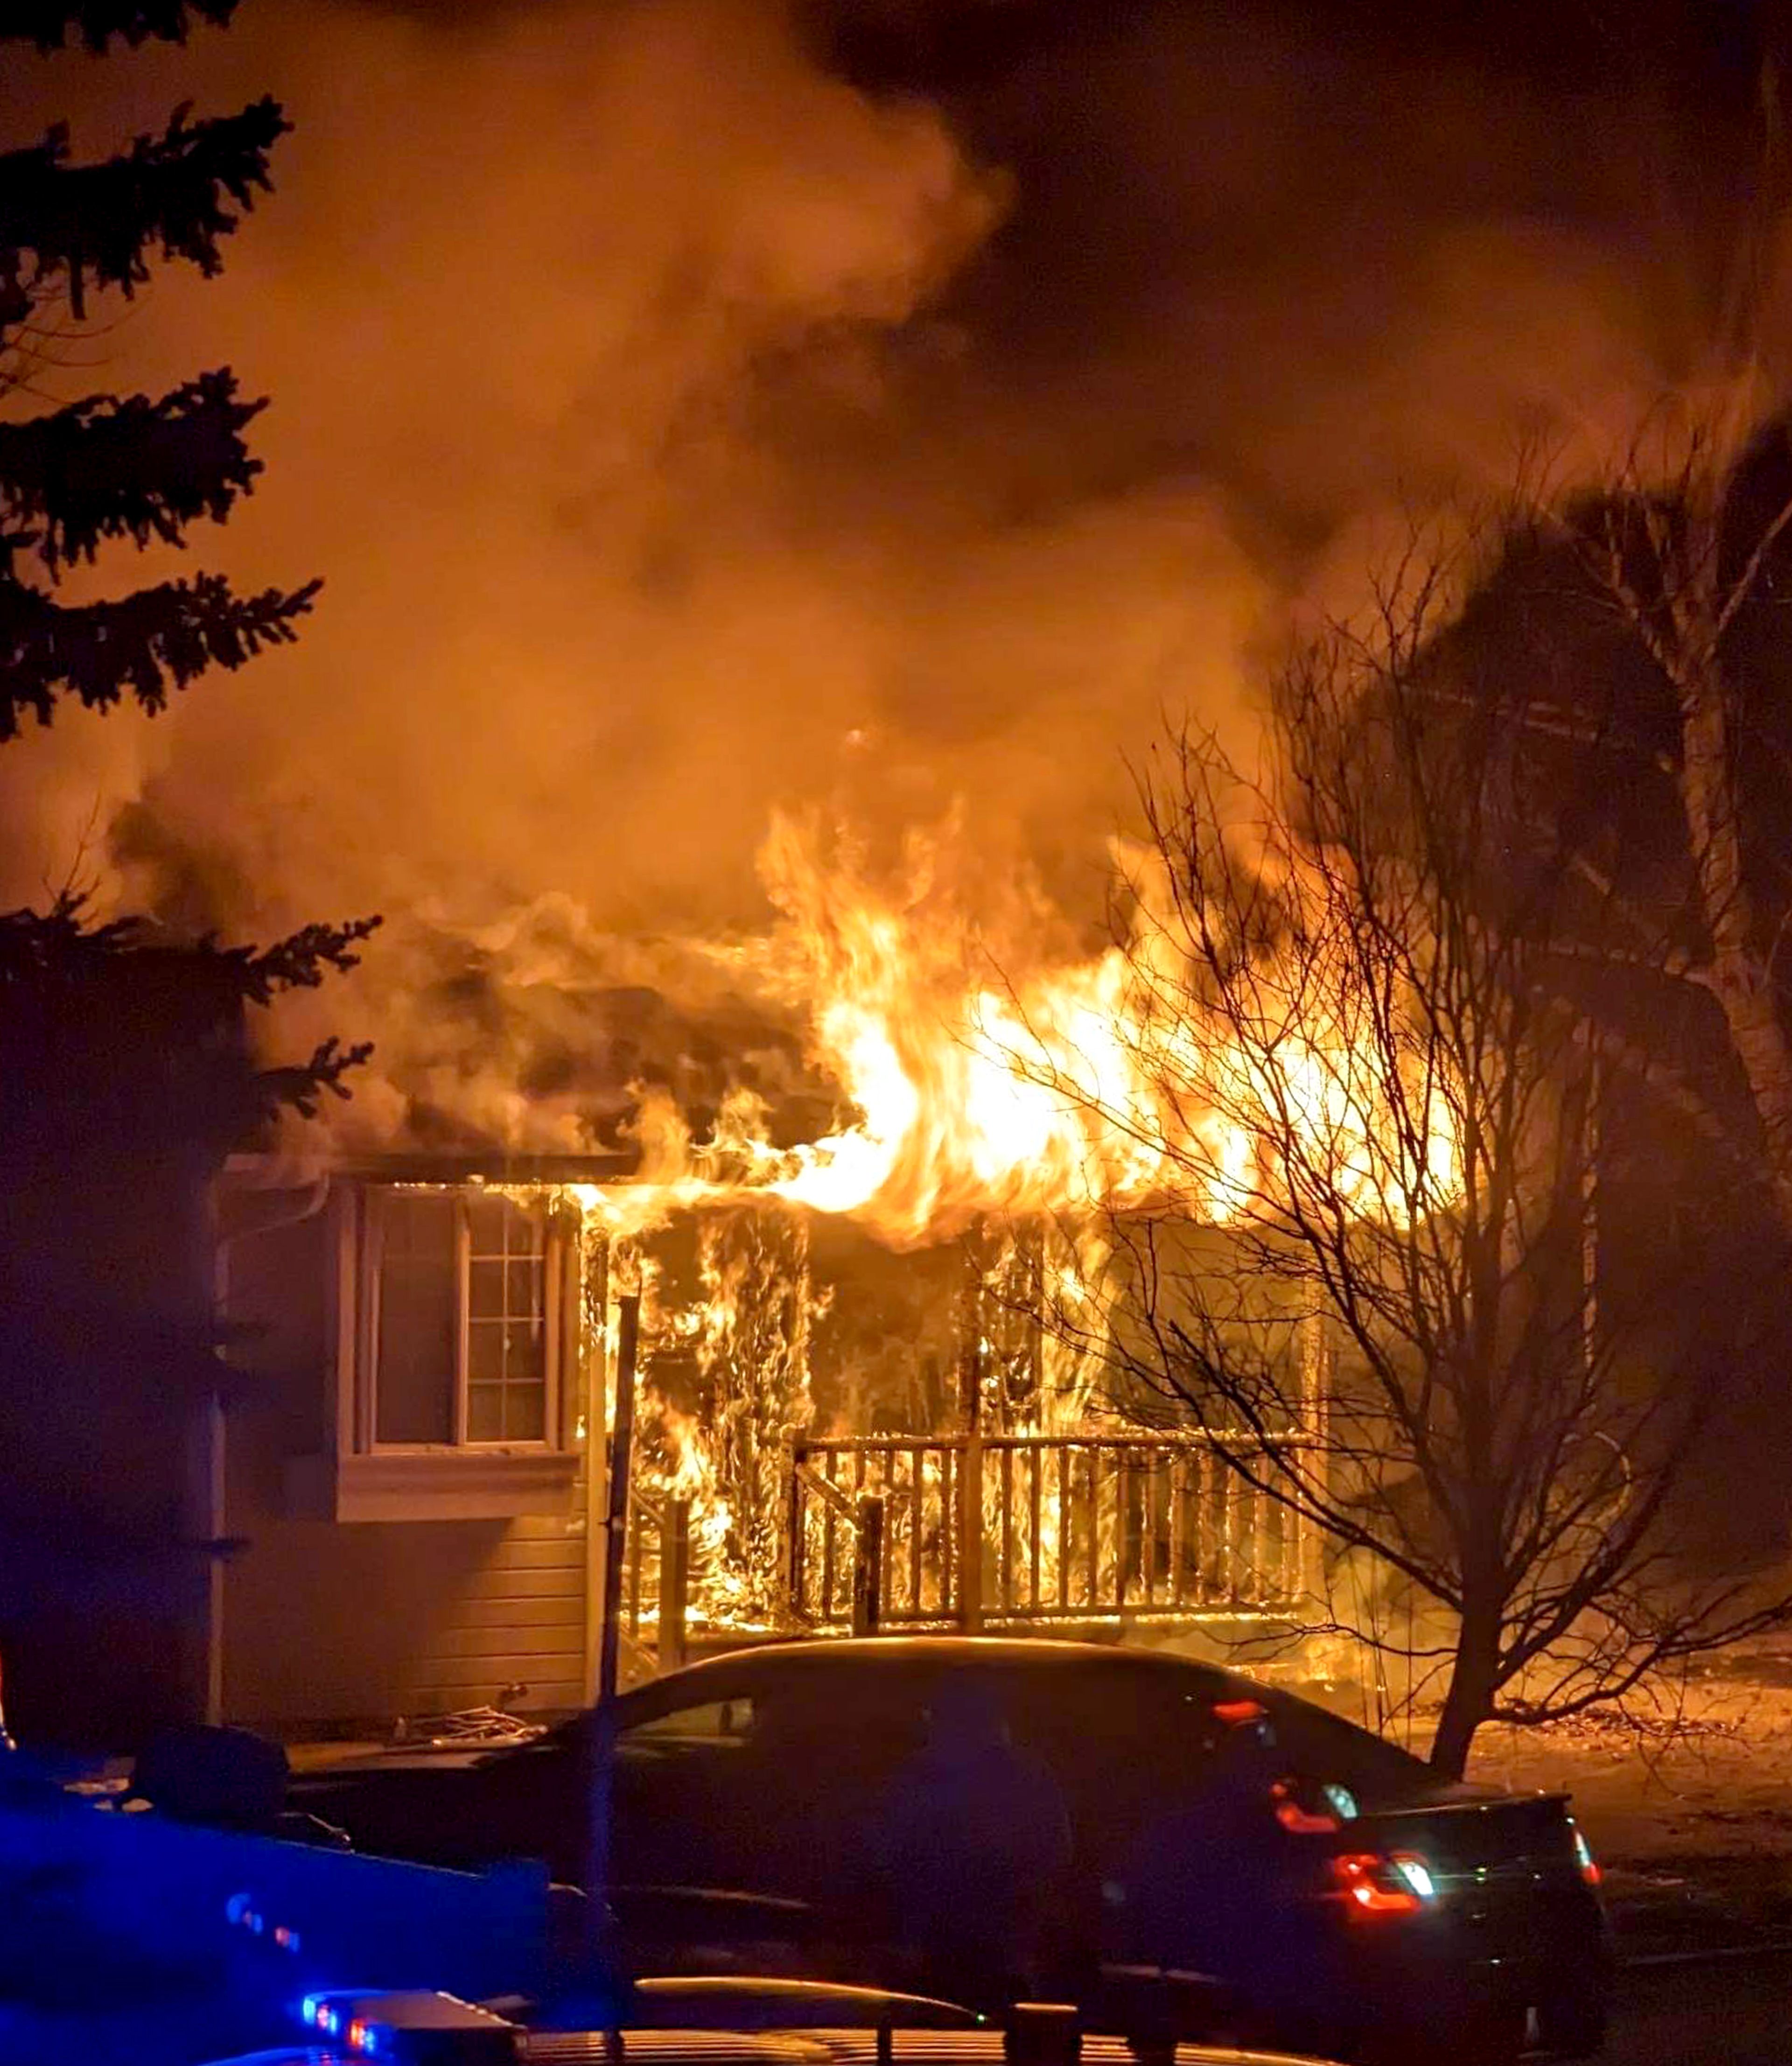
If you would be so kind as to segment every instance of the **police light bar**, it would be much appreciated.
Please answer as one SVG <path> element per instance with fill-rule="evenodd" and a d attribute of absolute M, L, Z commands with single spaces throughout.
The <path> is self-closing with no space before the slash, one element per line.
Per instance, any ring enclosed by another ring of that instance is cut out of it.
<path fill-rule="evenodd" d="M 306 1995 L 299 2006 L 299 2018 L 307 2028 L 340 2047 L 351 2056 L 404 2066 L 509 2066 L 520 2057 L 521 2028 L 484 2009 L 440 1992 L 324 1991 Z"/>

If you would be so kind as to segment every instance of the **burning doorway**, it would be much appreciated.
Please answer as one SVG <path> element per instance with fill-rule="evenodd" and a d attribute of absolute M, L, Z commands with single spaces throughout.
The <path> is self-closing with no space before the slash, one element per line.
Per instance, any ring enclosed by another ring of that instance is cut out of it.
<path fill-rule="evenodd" d="M 953 1241 L 898 1251 L 853 1223 L 764 1198 L 693 1206 L 652 1232 L 594 1241 L 593 1321 L 607 1320 L 619 1295 L 639 1291 L 642 1323 L 626 1601 L 632 1634 L 649 1643 L 659 1628 L 665 1571 L 679 1573 L 682 1613 L 698 1631 L 829 1632 L 853 1623 L 862 1533 L 874 1525 L 880 1542 L 871 1618 L 883 1626 L 1052 1626 L 1289 1614 L 1308 1582 L 1308 1544 L 1291 1513 L 1229 1472 L 1208 1439 L 1105 1393 L 1093 1363 L 1040 1324 L 1037 1300 L 1065 1236 L 1050 1223 L 982 1221 Z"/>

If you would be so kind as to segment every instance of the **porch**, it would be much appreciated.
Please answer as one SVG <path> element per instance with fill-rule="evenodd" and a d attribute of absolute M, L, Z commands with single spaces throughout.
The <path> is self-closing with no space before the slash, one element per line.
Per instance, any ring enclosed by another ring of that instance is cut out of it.
<path fill-rule="evenodd" d="M 630 1491 L 620 1603 L 622 1652 L 634 1672 L 675 1668 L 699 1634 L 765 1636 L 936 1631 L 1068 1631 L 1072 1627 L 1291 1618 L 1312 1590 L 1317 1545 L 1303 1520 L 1228 1465 L 1206 1436 L 1121 1434 L 831 1437 L 799 1440 L 786 1452 L 779 1586 L 772 1616 L 753 1622 L 692 1609 L 694 1597 L 716 1598 L 716 1585 L 700 1586 L 690 1500 Z M 1235 1454 L 1297 1442 L 1291 1436 L 1226 1444 Z"/>

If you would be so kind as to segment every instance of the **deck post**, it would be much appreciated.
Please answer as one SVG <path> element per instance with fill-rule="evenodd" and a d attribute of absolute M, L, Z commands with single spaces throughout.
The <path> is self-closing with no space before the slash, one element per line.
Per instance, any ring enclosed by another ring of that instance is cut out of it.
<path fill-rule="evenodd" d="M 959 1469 L 957 1511 L 955 1514 L 960 1628 L 967 1635 L 980 1633 L 983 1622 L 983 1514 L 985 1364 L 983 1331 L 984 1283 L 974 1238 L 963 1248 L 966 1274 L 959 1304 L 960 1335 L 960 1386 L 965 1434 L 957 1459 Z"/>
<path fill-rule="evenodd" d="M 790 1444 L 786 1479 L 789 1488 L 787 1520 L 787 1603 L 789 1623 L 797 1627 L 807 1618 L 805 1603 L 806 1536 L 806 1502 L 800 1470 L 806 1459 L 806 1449 L 800 1444 Z"/>
<path fill-rule="evenodd" d="M 667 1501 L 660 1533 L 658 1623 L 658 1661 L 661 1671 L 680 1669 L 686 1661 L 688 1593 L 690 1501 L 682 1497 Z"/>
<path fill-rule="evenodd" d="M 979 1634 L 983 1623 L 983 1574 L 982 1501 L 983 1473 L 983 1438 L 975 1426 L 965 1438 L 959 1456 L 958 1532 L 960 1622 L 965 1634 Z"/>
<path fill-rule="evenodd" d="M 857 1499 L 851 1630 L 854 1637 L 877 1635 L 881 1627 L 883 1594 L 885 1501 L 881 1496 L 864 1493 Z"/>
<path fill-rule="evenodd" d="M 631 1293 L 618 1300 L 618 1325 L 614 1420 L 610 1446 L 604 1569 L 604 1596 L 597 1691 L 599 1706 L 614 1701 L 618 1685 L 622 1583 L 627 1550 L 626 1531 L 632 1461 L 634 1412 L 640 1298 Z"/>

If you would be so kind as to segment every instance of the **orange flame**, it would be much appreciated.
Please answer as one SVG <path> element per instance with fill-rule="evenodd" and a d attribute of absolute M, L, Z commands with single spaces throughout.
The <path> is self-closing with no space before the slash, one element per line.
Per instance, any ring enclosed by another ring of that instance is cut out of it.
<path fill-rule="evenodd" d="M 679 1116 L 661 1099 L 643 1104 L 643 1189 L 610 1194 L 605 1210 L 630 1219 L 737 1189 L 759 1190 L 824 1213 L 854 1215 L 894 1245 L 938 1241 L 991 1213 L 1070 1213 L 1146 1205 L 1224 1223 L 1302 1166 L 1324 1176 L 1362 1212 L 1402 1217 L 1425 1195 L 1447 1196 L 1456 1164 L 1451 1118 L 1440 1085 L 1420 1091 L 1422 1144 L 1409 1145 L 1411 1112 L 1394 1123 L 1385 1051 L 1363 1031 L 1348 982 L 1308 983 L 1284 1040 L 1239 1043 L 1214 1013 L 1202 1013 L 1194 982 L 1162 966 L 1181 938 L 1166 899 L 1143 898 L 1133 937 L 1093 954 L 1006 967 L 975 920 L 923 870 L 893 888 L 870 882 L 853 865 L 824 865 L 813 828 L 776 820 L 760 863 L 781 920 L 764 957 L 772 980 L 808 1012 L 813 1058 L 841 1088 L 857 1116 L 815 1142 L 780 1151 L 767 1142 L 763 1109 L 747 1095 L 731 1100 L 708 1146 L 693 1150 Z M 1268 973 L 1260 1009 L 1267 1024 L 1288 1009 Z"/>
<path fill-rule="evenodd" d="M 1145 877 L 1134 935 L 1089 955 L 1002 954 L 914 845 L 904 880 L 874 883 L 850 858 L 825 865 L 813 828 L 778 820 L 760 858 L 780 923 L 752 957 L 766 983 L 806 1013 L 812 1059 L 840 1088 L 854 1116 L 823 1137 L 791 1148 L 773 1145 L 762 1103 L 745 1092 L 727 1100 L 709 1140 L 694 1144 L 684 1118 L 663 1095 L 643 1094 L 638 1122 L 642 1166 L 626 1185 L 568 1187 L 592 1229 L 626 1251 L 680 1211 L 756 1196 L 856 1219 L 892 1246 L 942 1241 L 984 1217 L 1036 1216 L 1073 1230 L 1050 1259 L 1049 1298 L 1074 1302 L 1101 1273 L 1101 1211 L 1140 1208 L 1224 1224 L 1303 1181 L 1326 1182 L 1356 1210 L 1396 1222 L 1451 1193 L 1458 1164 L 1445 1085 L 1390 1086 L 1385 1024 L 1368 1027 L 1346 982 L 1303 976 L 1294 1007 L 1273 966 L 1246 998 L 1253 1035 L 1242 1042 L 1176 962 L 1189 948 L 1167 896 L 1153 903 Z M 654 1392 L 650 1375 L 643 1389 L 655 1439 L 639 1477 L 651 1495 L 690 1503 L 695 1605 L 712 1618 L 737 1621 L 756 1612 L 738 1553 L 742 1517 L 720 1463 L 717 1433 Z M 743 1320 L 737 1282 L 712 1273 L 703 1306 L 659 1315 L 652 1324 L 712 1359 L 726 1358 Z M 1066 1432 L 1082 1419 L 1089 1373 L 1056 1343 L 1045 1345 L 1033 1433 Z M 651 1307 L 653 1273 L 637 1257 Z M 1059 1545 L 1040 1545 L 1052 1569 Z"/>

